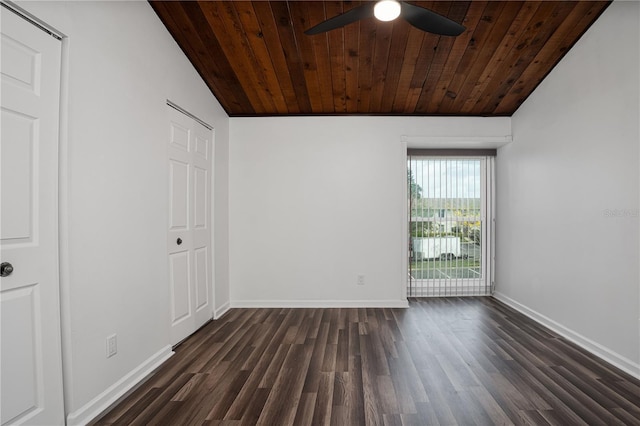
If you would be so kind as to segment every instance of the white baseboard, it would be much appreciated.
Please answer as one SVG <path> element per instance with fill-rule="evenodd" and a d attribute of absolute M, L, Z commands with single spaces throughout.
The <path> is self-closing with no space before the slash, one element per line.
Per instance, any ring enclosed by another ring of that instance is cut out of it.
<path fill-rule="evenodd" d="M 408 308 L 408 302 L 405 298 L 404 300 L 237 300 L 231 302 L 231 308 Z"/>
<path fill-rule="evenodd" d="M 213 320 L 218 319 L 231 309 L 231 305 L 229 301 L 223 304 L 223 305 L 216 309 L 214 309 L 213 318 Z"/>
<path fill-rule="evenodd" d="M 633 361 L 590 339 L 535 311 L 499 292 L 494 292 L 493 297 L 512 308 L 548 328 L 596 356 L 618 368 L 640 380 L 640 364 Z"/>
<path fill-rule="evenodd" d="M 163 348 L 145 361 L 132 371 L 92 400 L 79 409 L 67 415 L 67 425 L 85 425 L 97 417 L 142 382 L 162 364 L 174 354 L 170 345 Z"/>

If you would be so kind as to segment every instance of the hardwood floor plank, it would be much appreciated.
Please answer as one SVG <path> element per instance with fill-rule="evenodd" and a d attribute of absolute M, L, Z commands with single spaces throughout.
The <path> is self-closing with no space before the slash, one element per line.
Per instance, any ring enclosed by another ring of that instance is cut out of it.
<path fill-rule="evenodd" d="M 257 424 L 269 425 L 284 424 L 292 424 L 296 414 L 298 404 L 300 400 L 305 379 L 312 352 L 312 347 L 305 345 L 296 345 L 292 345 L 283 362 L 282 367 L 274 383 L 273 388 L 265 404 L 265 407 L 258 420 Z"/>
<path fill-rule="evenodd" d="M 338 341 L 337 345 L 336 358 L 335 371 L 340 372 L 348 372 L 348 340 L 349 336 L 347 331 L 343 328 L 338 330 Z"/>
<path fill-rule="evenodd" d="M 314 410 L 316 399 L 316 394 L 314 393 L 303 392 L 302 396 L 301 396 L 293 423 L 293 424 L 297 425 L 304 426 L 312 425 L 313 419 Z"/>
<path fill-rule="evenodd" d="M 400 414 L 384 414 L 383 417 L 383 424 L 386 426 L 402 426 L 402 418 Z"/>
<path fill-rule="evenodd" d="M 145 426 L 148 425 L 159 426 L 169 424 L 174 424 L 184 420 L 176 420 L 176 419 L 182 411 L 184 406 L 184 401 L 169 401 L 150 419 L 144 422 Z"/>
<path fill-rule="evenodd" d="M 338 317 L 339 309 L 325 309 L 325 316 L 330 325 L 328 339 L 328 343 L 336 345 L 338 344 L 339 324 Z"/>
<path fill-rule="evenodd" d="M 150 378 L 93 425 L 331 425 L 560 425 L 640 425 L 640 381 L 599 359 L 490 297 L 411 299 L 409 309 L 345 308 L 323 309 L 234 309 L 220 319 L 209 323 L 175 349 L 175 354 Z"/>
<path fill-rule="evenodd" d="M 503 385 L 499 379 L 501 376 L 498 369 L 485 356 L 482 345 L 475 353 L 476 363 L 469 363 L 482 387 L 473 387 L 472 390 L 488 412 L 500 417 L 501 410 L 511 422 L 518 418 L 519 406 L 519 393 L 514 394 L 512 387 Z M 499 365 L 506 366 L 505 361 L 499 359 Z M 465 353 L 459 346 L 455 349 L 460 353 Z M 492 351 L 491 355 L 498 359 Z M 496 404 L 500 409 L 495 409 Z M 483 361 L 476 361 L 479 359 Z"/>
<path fill-rule="evenodd" d="M 390 374 L 389 367 L 386 354 L 379 333 L 375 330 L 369 330 L 369 337 L 371 341 L 371 351 L 372 361 L 375 368 L 376 374 L 381 375 L 387 376 Z"/>
<path fill-rule="evenodd" d="M 586 381 L 578 377 L 563 366 L 559 366 L 555 367 L 550 367 L 566 380 L 592 400 L 606 409 L 619 408 L 620 406 L 618 402 L 612 400 Z"/>
<path fill-rule="evenodd" d="M 321 372 L 318 387 L 312 422 L 313 425 L 329 425 L 331 420 L 333 400 L 334 378 L 335 377 L 333 373 Z"/>
<path fill-rule="evenodd" d="M 283 350 L 287 349 L 283 347 L 278 356 L 278 350 L 281 346 L 279 340 L 286 331 L 286 327 L 281 326 L 283 322 L 274 321 L 266 324 L 268 328 L 260 330 L 261 335 L 272 337 L 272 339 L 266 339 L 258 340 L 255 349 L 245 362 L 241 368 L 251 372 L 246 384 L 240 391 L 229 409 L 225 418 L 228 419 L 240 419 L 246 405 L 253 396 L 257 387 L 267 387 L 267 383 L 265 380 L 270 367 L 272 376 L 280 368 L 281 362 L 284 358 Z M 282 316 L 281 320 L 287 317 Z"/>
<path fill-rule="evenodd" d="M 229 373 L 231 363 L 227 361 L 217 365 L 214 370 L 210 371 L 203 382 L 199 386 L 197 391 L 193 392 L 188 400 L 185 400 L 179 411 L 173 414 L 168 418 L 171 420 L 175 419 L 172 423 L 178 422 L 182 424 L 199 424 L 204 421 L 212 407 L 216 404 L 217 400 L 213 395 L 217 395 L 216 390 L 224 387 L 229 381 L 234 372 Z"/>
<path fill-rule="evenodd" d="M 263 388 L 259 388 L 252 394 L 252 398 L 248 401 L 248 404 L 244 407 L 244 411 L 241 420 L 241 425 L 246 426 L 252 426 L 256 425 L 259 418 L 264 408 L 266 402 L 271 390 Z"/>
<path fill-rule="evenodd" d="M 347 397 L 347 389 L 349 381 L 349 373 L 341 372 L 336 372 L 334 376 L 334 383 L 332 403 L 333 407 L 341 407 L 346 405 Z"/>
<path fill-rule="evenodd" d="M 408 400 L 410 395 L 411 404 L 429 401 L 428 396 L 421 381 L 414 380 L 419 375 L 405 342 L 399 340 L 396 344 L 398 358 L 390 361 L 390 370 L 392 378 L 396 378 L 393 385 L 396 386 L 396 391 L 403 400 L 402 395 L 407 395 Z M 403 410 L 403 412 L 412 412 Z"/>
<path fill-rule="evenodd" d="M 552 367 L 542 369 L 554 383 L 556 383 L 566 405 L 587 422 L 592 425 L 610 425 L 621 424 L 611 413 L 591 399 L 578 388 L 574 386 L 555 371 L 556 370 Z"/>
<path fill-rule="evenodd" d="M 189 373 L 187 374 L 181 374 L 178 378 L 166 387 L 161 394 L 159 394 L 157 398 L 152 401 L 134 418 L 128 424 L 134 425 L 138 424 L 140 425 L 149 423 L 152 418 L 161 410 L 179 389 L 183 386 L 193 377 L 193 373 Z"/>
<path fill-rule="evenodd" d="M 431 403 L 429 402 L 416 403 L 417 413 L 418 414 L 414 417 L 410 415 L 403 419 L 403 423 L 410 425 L 439 425 L 435 411 Z"/>
<path fill-rule="evenodd" d="M 458 423 L 450 405 L 445 397 L 438 391 L 429 392 L 429 398 L 435 414 L 438 424 L 445 425 L 454 425 L 458 424 Z"/>
<path fill-rule="evenodd" d="M 509 425 L 513 423 L 505 411 L 486 389 L 479 387 L 471 388 L 470 392 L 472 392 L 475 399 L 485 412 L 489 419 L 489 424 Z"/>
<path fill-rule="evenodd" d="M 640 424 L 640 419 L 637 415 L 633 414 L 626 410 L 621 408 L 615 408 L 611 410 L 614 416 L 620 420 L 624 424 L 632 425 L 635 424 Z"/>
<path fill-rule="evenodd" d="M 544 410 L 539 412 L 542 417 L 550 424 L 559 426 L 568 425 L 584 426 L 588 426 L 589 424 L 579 417 L 573 413 L 568 410 L 564 409 L 554 409 L 550 410 Z"/>
<path fill-rule="evenodd" d="M 539 383 L 536 376 L 532 374 L 515 362 L 510 361 L 508 367 L 500 372 L 502 373 L 515 389 L 521 390 L 520 393 L 532 409 L 541 410 L 546 410 L 552 408 L 545 398 L 545 392 L 543 387 Z"/>
<path fill-rule="evenodd" d="M 258 386 L 258 387 L 263 388 L 272 388 L 278 376 L 283 362 L 291 346 L 282 344 L 277 347 L 276 352 L 271 360 Z"/>
<path fill-rule="evenodd" d="M 391 413 L 392 414 L 400 413 L 400 411 L 396 393 L 391 378 L 387 374 L 382 376 L 378 376 L 376 384 L 377 384 L 380 401 L 381 408 L 383 413 L 387 414 Z"/>
<path fill-rule="evenodd" d="M 202 423 L 203 426 L 237 426 L 241 424 L 241 422 L 234 420 L 207 420 Z"/>
<path fill-rule="evenodd" d="M 457 424 L 462 426 L 473 425 L 478 425 L 474 419 L 474 414 L 471 408 L 466 405 L 461 396 L 464 392 L 456 392 L 443 395 L 444 401 L 445 401 Z"/>
<path fill-rule="evenodd" d="M 360 341 L 363 395 L 365 416 L 366 423 L 372 425 L 380 425 L 384 422 L 379 412 L 378 402 L 380 399 L 376 384 L 377 376 L 373 362 L 373 350 L 371 346 L 371 337 L 367 334 L 360 334 Z"/>
<path fill-rule="evenodd" d="M 324 350 L 324 354 L 322 366 L 321 371 L 324 372 L 336 372 L 336 364 L 337 352 L 338 344 L 327 344 Z"/>
<path fill-rule="evenodd" d="M 207 415 L 206 420 L 225 420 L 225 415 L 233 403 L 236 397 L 244 386 L 250 374 L 248 371 L 244 370 L 236 371 L 235 375 L 229 376 L 229 382 L 222 382 L 223 386 L 219 386 L 225 390 L 217 394 L 218 398 L 216 403 Z"/>
<path fill-rule="evenodd" d="M 399 363 L 398 361 L 393 359 L 389 361 L 390 365 L 390 374 L 389 378 L 395 394 L 398 406 L 399 413 L 406 413 L 410 414 L 417 413 L 414 397 L 420 398 L 423 394 L 414 395 L 410 385 L 411 380 L 405 376 L 404 372 L 406 364 Z M 424 398 L 422 402 L 426 402 L 426 394 L 423 389 Z"/>
<path fill-rule="evenodd" d="M 569 359 L 573 362 L 566 363 L 566 367 L 580 375 L 587 375 L 593 378 L 605 378 L 613 380 L 621 380 L 625 383 L 624 376 L 627 375 L 615 367 L 603 363 L 597 358 L 591 354 L 587 353 L 576 345 L 563 339 L 554 339 L 548 343 L 549 347 L 556 352 L 571 355 L 565 359 Z M 640 386 L 635 385 L 635 398 L 636 403 L 640 402 Z"/>
<path fill-rule="evenodd" d="M 200 373 L 196 373 L 196 374 L 192 376 L 190 380 L 171 398 L 171 401 L 182 401 L 186 400 L 193 391 L 199 389 L 199 384 L 207 378 L 207 374 Z"/>
<path fill-rule="evenodd" d="M 327 347 L 328 329 L 328 323 L 325 322 L 318 326 L 317 337 L 314 341 L 313 346 L 313 351 L 303 388 L 303 392 L 314 393 L 318 390 L 321 372 L 324 371 L 323 366 L 325 358 L 325 352 Z"/>
<path fill-rule="evenodd" d="M 349 424 L 364 424 L 366 416 L 364 407 L 363 384 L 361 361 L 360 356 L 350 356 L 349 359 L 350 381 L 349 392 L 347 401 L 349 408 Z"/>
<path fill-rule="evenodd" d="M 552 426 L 538 410 L 523 410 L 519 412 L 522 419 L 526 425 L 537 426 Z"/>
<path fill-rule="evenodd" d="M 139 389 L 125 401 L 119 405 L 120 410 L 114 410 L 106 415 L 101 419 L 101 423 L 107 425 L 126 425 L 131 424 L 134 419 L 138 417 L 143 410 L 163 392 L 160 388 L 143 389 Z M 140 394 L 140 398 L 137 400 L 137 394 Z M 129 403 L 135 401 L 135 403 Z"/>
<path fill-rule="evenodd" d="M 614 380 L 607 378 L 598 378 L 597 381 L 605 385 L 612 392 L 617 396 L 625 398 L 629 403 L 633 405 L 636 412 L 640 407 L 640 381 L 636 383 L 624 379 Z"/>
<path fill-rule="evenodd" d="M 495 424 L 492 419 L 490 415 L 485 411 L 484 406 L 480 402 L 475 396 L 473 392 L 474 388 L 469 390 L 461 392 L 459 391 L 458 396 L 470 414 L 474 424 L 479 425 L 486 425 Z"/>

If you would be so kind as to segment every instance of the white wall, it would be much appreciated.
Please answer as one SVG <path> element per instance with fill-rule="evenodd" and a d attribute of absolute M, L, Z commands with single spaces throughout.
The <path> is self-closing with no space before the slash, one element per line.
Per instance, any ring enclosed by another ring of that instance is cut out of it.
<path fill-rule="evenodd" d="M 231 118 L 230 123 L 232 143 L 230 149 L 230 270 L 232 306 L 404 306 L 403 287 L 406 283 L 405 250 L 402 242 L 406 183 L 406 150 L 401 141 L 401 136 L 423 137 L 504 136 L 510 134 L 510 118 L 412 118 L 390 117 L 290 117 L 286 118 Z M 365 286 L 355 285 L 359 274 L 365 275 Z"/>
<path fill-rule="evenodd" d="M 61 213 L 63 326 L 66 408 L 71 423 L 81 423 L 94 415 L 104 402 L 137 379 L 144 370 L 170 353 L 166 237 L 167 214 L 166 99 L 171 100 L 215 127 L 215 269 L 217 307 L 228 302 L 227 222 L 228 176 L 228 117 L 182 53 L 147 2 L 22 2 L 20 6 L 67 35 L 67 103 L 66 134 L 61 140 L 62 196 Z M 108 360 L 105 356 L 105 338 L 114 332 L 118 337 L 118 354 Z"/>
<path fill-rule="evenodd" d="M 513 143 L 500 149 L 497 158 L 497 291 L 499 297 L 636 375 L 640 375 L 639 210 L 639 101 L 639 6 L 639 2 L 614 2 L 512 117 Z"/>

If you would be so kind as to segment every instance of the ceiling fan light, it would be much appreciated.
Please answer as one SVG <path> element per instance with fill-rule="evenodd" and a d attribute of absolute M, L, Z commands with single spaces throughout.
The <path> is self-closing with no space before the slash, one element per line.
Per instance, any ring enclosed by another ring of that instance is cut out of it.
<path fill-rule="evenodd" d="M 399 2 L 395 0 L 380 0 L 374 7 L 374 15 L 378 20 L 383 21 L 391 21 L 397 18 L 400 14 L 401 10 L 401 6 Z"/>

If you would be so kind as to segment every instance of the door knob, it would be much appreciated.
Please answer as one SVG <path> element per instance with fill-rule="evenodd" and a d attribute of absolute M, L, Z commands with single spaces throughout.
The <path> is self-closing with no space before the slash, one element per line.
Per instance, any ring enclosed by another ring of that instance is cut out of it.
<path fill-rule="evenodd" d="M 12 273 L 14 269 L 10 262 L 2 262 L 0 265 L 0 277 L 6 277 L 12 274 Z"/>
<path fill-rule="evenodd" d="M 181 238 L 177 238 L 177 242 L 176 240 L 177 245 L 181 245 L 183 241 L 182 240 Z"/>

